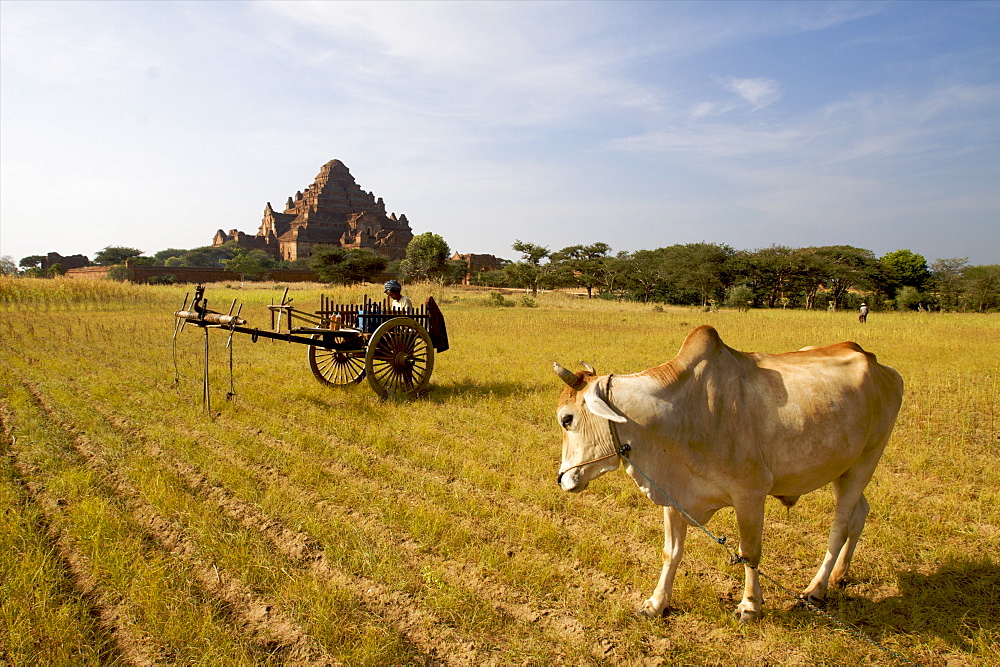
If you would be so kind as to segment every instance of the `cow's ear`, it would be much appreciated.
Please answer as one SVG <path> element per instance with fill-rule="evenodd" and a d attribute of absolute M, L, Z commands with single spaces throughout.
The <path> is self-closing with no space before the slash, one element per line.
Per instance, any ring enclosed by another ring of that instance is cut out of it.
<path fill-rule="evenodd" d="M 589 410 L 595 415 L 614 422 L 622 423 L 627 421 L 626 418 L 616 412 L 604 399 L 603 394 L 599 387 L 600 382 L 593 382 L 584 396 L 585 403 Z"/>

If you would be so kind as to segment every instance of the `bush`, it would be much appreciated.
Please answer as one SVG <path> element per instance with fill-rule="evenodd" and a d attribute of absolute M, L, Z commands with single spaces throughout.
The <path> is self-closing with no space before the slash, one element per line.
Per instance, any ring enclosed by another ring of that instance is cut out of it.
<path fill-rule="evenodd" d="M 739 310 L 746 310 L 752 305 L 754 298 L 754 292 L 747 284 L 740 284 L 729 288 L 726 292 L 726 305 L 737 308 Z"/>
<path fill-rule="evenodd" d="M 150 277 L 147 282 L 149 285 L 172 285 L 177 283 L 177 277 L 172 274 L 165 274 Z"/>
<path fill-rule="evenodd" d="M 495 307 L 511 307 L 515 306 L 515 302 L 505 298 L 500 292 L 491 292 L 489 295 L 488 305 Z"/>
<path fill-rule="evenodd" d="M 131 273 L 128 267 L 123 264 L 111 266 L 106 275 L 106 279 L 121 282 L 129 281 L 131 278 Z"/>
<path fill-rule="evenodd" d="M 897 292 L 895 302 L 897 309 L 901 311 L 916 310 L 918 305 L 924 300 L 924 296 L 915 287 L 909 286 L 904 286 Z"/>
<path fill-rule="evenodd" d="M 347 249 L 335 246 L 315 246 L 313 250 L 313 255 L 310 262 L 311 267 L 321 281 L 327 283 L 348 285 L 371 281 L 383 273 L 387 265 L 387 260 L 369 248 Z"/>
<path fill-rule="evenodd" d="M 521 306 L 529 308 L 533 308 L 537 306 L 536 301 L 534 298 L 525 295 L 521 299 Z"/>

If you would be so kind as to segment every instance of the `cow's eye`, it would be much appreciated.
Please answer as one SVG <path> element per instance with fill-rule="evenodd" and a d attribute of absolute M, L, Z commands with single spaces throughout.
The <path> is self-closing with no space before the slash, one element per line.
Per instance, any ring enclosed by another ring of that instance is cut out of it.
<path fill-rule="evenodd" d="M 568 429 L 573 421 L 573 414 L 565 414 L 561 420 L 561 424 L 564 429 Z"/>

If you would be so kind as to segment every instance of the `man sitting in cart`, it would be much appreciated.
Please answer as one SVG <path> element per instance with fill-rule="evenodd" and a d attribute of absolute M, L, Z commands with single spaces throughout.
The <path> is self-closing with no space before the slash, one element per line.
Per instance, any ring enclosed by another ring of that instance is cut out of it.
<path fill-rule="evenodd" d="M 412 302 L 410 298 L 401 294 L 401 283 L 397 280 L 393 279 L 384 284 L 384 290 L 390 300 L 389 307 L 394 310 L 405 310 L 413 308 Z"/>

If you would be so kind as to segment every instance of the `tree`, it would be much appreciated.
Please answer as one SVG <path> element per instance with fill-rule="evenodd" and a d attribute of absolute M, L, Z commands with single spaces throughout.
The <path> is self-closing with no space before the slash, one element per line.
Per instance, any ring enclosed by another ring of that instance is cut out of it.
<path fill-rule="evenodd" d="M 354 284 L 362 282 L 370 282 L 375 279 L 385 271 L 388 262 L 386 258 L 369 248 L 349 249 L 343 268 L 344 284 Z"/>
<path fill-rule="evenodd" d="M 18 267 L 14 262 L 12 257 L 8 255 L 0 256 L 0 275 L 9 276 L 17 275 L 18 271 Z"/>
<path fill-rule="evenodd" d="M 224 266 L 225 261 L 234 257 L 237 250 L 242 248 L 234 243 L 228 243 L 218 246 L 204 246 L 192 249 L 187 251 L 179 257 L 182 263 L 178 266 L 205 267 L 217 267 Z"/>
<path fill-rule="evenodd" d="M 708 306 L 710 302 L 726 285 L 726 263 L 733 254 L 731 246 L 702 242 L 670 246 L 664 249 L 664 262 L 667 281 L 678 291 L 696 295 L 703 306 Z"/>
<path fill-rule="evenodd" d="M 407 247 L 406 258 L 401 262 L 400 271 L 405 280 L 420 280 L 443 279 L 447 271 L 447 265 L 451 252 L 449 247 L 442 237 L 431 232 L 425 232 L 412 238 Z"/>
<path fill-rule="evenodd" d="M 536 266 L 540 265 L 542 259 L 548 258 L 551 254 L 548 247 L 542 246 L 533 243 L 516 240 L 512 245 L 512 249 L 518 252 L 522 253 L 522 260 Z"/>
<path fill-rule="evenodd" d="M 967 265 L 968 258 L 947 258 L 935 260 L 931 267 L 931 282 L 940 310 L 951 311 L 958 309 L 962 290 L 963 272 Z"/>
<path fill-rule="evenodd" d="M 468 263 L 462 260 L 453 260 L 449 259 L 446 263 L 445 271 L 443 277 L 445 284 L 451 285 L 463 283 L 468 273 L 469 269 Z"/>
<path fill-rule="evenodd" d="M 619 251 L 616 255 L 605 260 L 602 266 L 599 283 L 602 294 L 618 294 L 619 300 L 622 296 L 628 281 L 630 258 L 630 254 L 626 251 Z"/>
<path fill-rule="evenodd" d="M 876 264 L 874 254 L 869 250 L 844 245 L 811 248 L 814 257 L 818 260 L 825 287 L 830 290 L 832 299 L 837 308 L 845 307 L 848 293 L 852 288 L 869 286 Z"/>
<path fill-rule="evenodd" d="M 63 264 L 57 263 L 53 263 L 48 269 L 47 272 L 48 277 L 53 277 L 65 275 L 66 271 L 62 265 Z"/>
<path fill-rule="evenodd" d="M 238 275 L 242 285 L 247 280 L 254 280 L 262 276 L 272 261 L 270 256 L 262 250 L 256 249 L 248 252 L 242 248 L 237 248 L 232 258 L 223 261 L 225 268 Z"/>
<path fill-rule="evenodd" d="M 111 266 L 124 263 L 126 259 L 142 255 L 144 251 L 133 248 L 117 246 L 107 246 L 95 254 L 94 263 L 99 266 Z"/>
<path fill-rule="evenodd" d="M 512 247 L 516 251 L 522 253 L 521 261 L 512 263 L 503 268 L 504 272 L 511 284 L 531 290 L 533 295 L 537 294 L 539 288 L 552 270 L 551 262 L 545 265 L 541 263 L 543 259 L 549 258 L 551 253 L 547 247 L 520 240 L 516 240 Z"/>
<path fill-rule="evenodd" d="M 896 298 L 897 292 L 903 287 L 912 287 L 917 292 L 923 291 L 929 282 L 931 275 L 924 257 L 907 249 L 902 249 L 885 254 L 878 260 L 876 277 L 875 281 L 891 300 Z"/>
<path fill-rule="evenodd" d="M 827 261 L 821 256 L 816 253 L 814 247 L 795 250 L 796 262 L 799 268 L 794 281 L 797 290 L 803 295 L 805 308 L 812 309 L 816 306 L 816 298 L 820 289 L 823 285 L 826 275 Z"/>
<path fill-rule="evenodd" d="M 772 308 L 787 298 L 790 293 L 798 293 L 799 287 L 796 280 L 802 267 L 801 256 L 794 250 L 786 246 L 772 245 L 771 247 L 748 252 L 743 251 L 735 253 L 730 260 L 731 270 L 744 280 L 743 284 L 751 289 L 767 307 Z"/>
<path fill-rule="evenodd" d="M 640 250 L 635 252 L 630 256 L 626 270 L 626 281 L 641 292 L 643 301 L 648 303 L 654 293 L 660 289 L 666 282 L 666 278 L 664 266 L 664 249 L 656 250 Z"/>
<path fill-rule="evenodd" d="M 22 257 L 19 262 L 19 267 L 26 269 L 39 268 L 46 258 L 45 256 L 35 255 Z"/>
<path fill-rule="evenodd" d="M 167 259 L 172 258 L 179 258 L 189 251 L 185 249 L 173 248 L 166 248 L 168 249 L 160 250 L 152 255 L 153 258 L 159 266 L 164 266 Z"/>
<path fill-rule="evenodd" d="M 593 288 L 600 284 L 605 273 L 608 263 L 611 246 L 602 242 L 589 245 L 580 245 L 570 246 L 552 254 L 550 259 L 558 266 L 566 270 L 567 280 L 585 288 L 589 298 L 593 298 Z"/>
<path fill-rule="evenodd" d="M 316 272 L 322 282 L 334 284 L 354 284 L 373 280 L 386 270 L 387 262 L 386 258 L 367 248 L 355 249 L 350 250 L 335 246 L 314 246 L 312 256 L 310 260 L 310 268 Z"/>
<path fill-rule="evenodd" d="M 965 268 L 963 272 L 963 281 L 965 289 L 965 300 L 968 307 L 982 313 L 1000 307 L 1000 265 L 978 265 Z"/>

